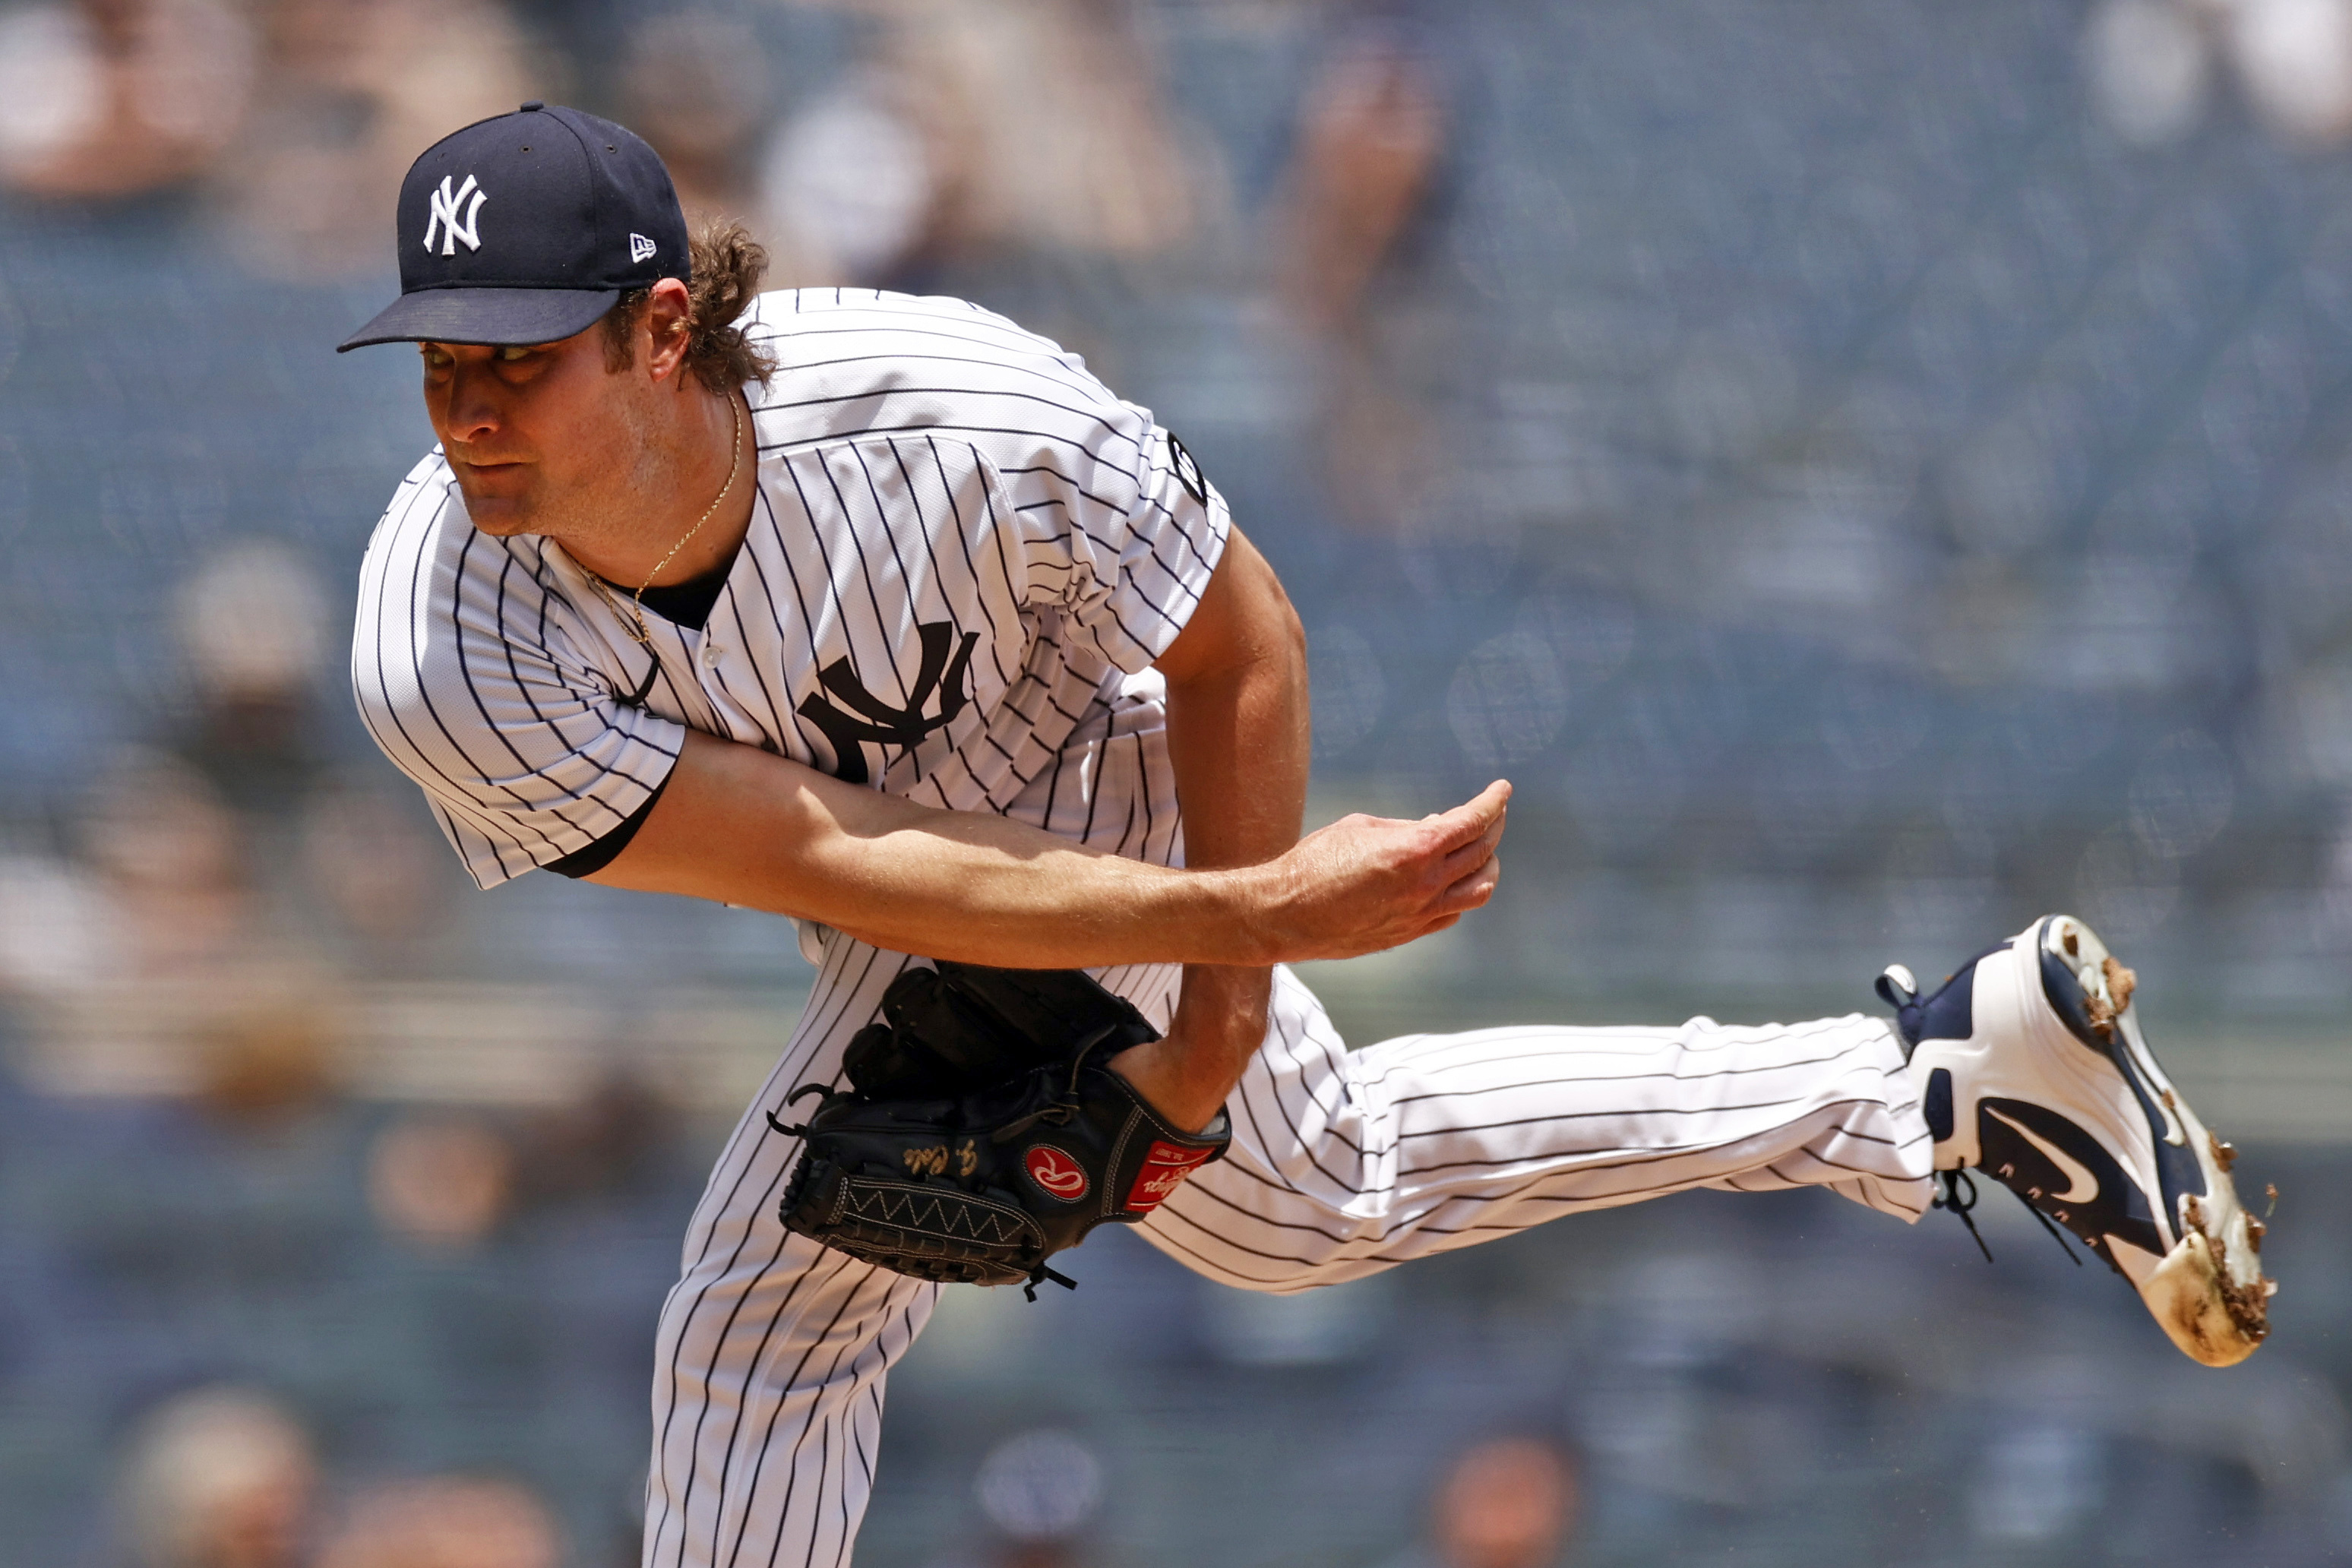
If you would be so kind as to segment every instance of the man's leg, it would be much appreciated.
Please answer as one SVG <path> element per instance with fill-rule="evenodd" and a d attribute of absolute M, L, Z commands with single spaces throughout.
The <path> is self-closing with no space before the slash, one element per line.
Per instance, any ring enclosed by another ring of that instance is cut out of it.
<path fill-rule="evenodd" d="M 1141 1228 L 1146 1239 L 1201 1273 L 1243 1288 L 1287 1292 L 1360 1278 L 1410 1258 L 1505 1236 L 1548 1219 L 1701 1186 L 1749 1192 L 1819 1184 L 1910 1222 L 1929 1207 L 1931 1139 L 1891 1026 L 1858 1016 L 1786 1026 L 1726 1026 L 1702 1017 L 1675 1027 L 1511 1027 L 1450 1036 L 1408 1036 L 1349 1054 L 1310 991 L 1286 969 L 1278 973 L 1269 1039 L 1230 1102 L 1236 1136 L 1228 1159 L 1198 1170 Z"/>
<path fill-rule="evenodd" d="M 647 1568 L 704 1568 L 740 1562 L 825 1568 L 845 1562 L 871 1491 L 886 1373 L 929 1319 L 940 1287 L 870 1267 L 784 1231 L 775 1211 L 801 1141 L 773 1132 L 763 1115 L 803 1082 L 835 1080 L 848 1037 L 877 1015 L 883 990 L 908 961 L 844 938 L 831 940 L 807 1005 L 772 1076 L 724 1148 L 686 1235 L 682 1276 L 664 1304 L 657 1335 L 644 1562 Z"/>
<path fill-rule="evenodd" d="M 682 1278 L 666 1301 L 657 1336 L 645 1568 L 691 1568 L 754 1563 L 830 1568 L 846 1559 L 871 1489 L 885 1374 L 927 1321 L 940 1288 L 869 1267 L 784 1231 L 775 1211 L 801 1141 L 772 1132 L 764 1116 L 802 1083 L 836 1081 L 848 1038 L 878 1015 L 883 990 L 911 960 L 836 935 L 828 940 L 809 1003 L 776 1069 L 723 1151 L 687 1235 Z M 1160 708 L 1154 699 L 1122 695 L 1094 709 L 1058 757 L 1006 808 L 1008 815 L 1093 847 L 1165 866 L 1181 861 L 1181 832 Z M 1097 977 L 1165 1028 L 1181 970 L 1170 963 L 1107 968 Z"/>

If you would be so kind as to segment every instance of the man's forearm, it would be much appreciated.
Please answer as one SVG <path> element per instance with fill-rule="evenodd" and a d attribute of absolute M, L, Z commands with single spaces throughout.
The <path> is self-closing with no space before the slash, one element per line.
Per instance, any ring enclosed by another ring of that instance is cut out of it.
<path fill-rule="evenodd" d="M 593 877 L 601 883 L 700 897 L 818 921 L 880 947 L 933 957 L 1012 967 L 1051 968 L 1152 962 L 1267 962 L 1269 931 L 1260 917 L 1283 902 L 1271 875 L 1191 876 L 1111 855 L 993 815 L 942 811 L 848 784 L 751 747 L 691 731 L 661 804 L 621 857 Z"/>
<path fill-rule="evenodd" d="M 1452 811 L 1409 822 L 1353 816 L 1318 831 L 1271 863 L 1231 869 L 1171 870 L 1114 857 L 992 815 L 939 811 L 849 784 L 754 747 L 690 732 L 661 799 L 623 852 L 592 879 L 607 885 L 697 897 L 816 920 L 892 950 L 1011 967 L 1055 968 L 1159 962 L 1257 965 L 1376 952 L 1444 928 L 1490 897 L 1508 791 L 1500 782 Z"/>

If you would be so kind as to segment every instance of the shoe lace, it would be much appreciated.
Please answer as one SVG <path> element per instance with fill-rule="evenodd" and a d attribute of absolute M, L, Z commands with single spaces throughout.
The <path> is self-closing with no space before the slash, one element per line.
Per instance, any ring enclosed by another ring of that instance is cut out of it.
<path fill-rule="evenodd" d="M 1990 1249 L 1978 1229 L 1971 1215 L 1979 1198 L 1973 1179 L 1964 1167 L 1936 1172 L 1942 1189 L 1932 1200 L 1932 1206 L 1948 1210 L 1958 1217 L 1990 1265 L 1993 1260 Z"/>
<path fill-rule="evenodd" d="M 1932 1199 L 1932 1206 L 1946 1209 L 1958 1215 L 1989 1264 L 1993 1263 L 1992 1254 L 1971 1216 L 1979 1196 L 1972 1176 L 1965 1167 L 1936 1172 L 1943 1190 Z M 2060 1246 L 2072 1263 L 2080 1268 L 2083 1260 L 2069 1245 L 2062 1229 L 2021 1194 L 2010 1190 Z"/>

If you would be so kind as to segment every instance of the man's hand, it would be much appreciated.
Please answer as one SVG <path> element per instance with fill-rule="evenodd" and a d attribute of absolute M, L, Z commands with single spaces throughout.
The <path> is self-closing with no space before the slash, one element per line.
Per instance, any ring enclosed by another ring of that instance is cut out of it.
<path fill-rule="evenodd" d="M 1510 785 L 1499 780 L 1465 805 L 1412 822 L 1354 815 L 1309 836 L 1270 864 L 1252 869 L 1259 884 L 1245 900 L 1261 920 L 1268 963 L 1348 957 L 1381 950 L 1445 929 L 1491 897 L 1501 871 L 1496 848 L 1503 828 Z M 1124 1051 L 1113 1065 L 1160 1112 L 1188 1131 L 1208 1126 L 1233 1090 L 1249 1058 L 1265 1040 L 1269 973 L 1265 968 L 1188 964 L 1176 1013 L 1165 1038 Z"/>
<path fill-rule="evenodd" d="M 1283 962 L 1346 958 L 1392 947 L 1447 928 L 1490 899 L 1500 876 L 1497 848 L 1504 828 L 1511 785 L 1496 780 L 1469 803 L 1411 822 L 1354 814 L 1310 835 L 1265 869 L 1280 880 L 1264 900 L 1266 947 Z"/>

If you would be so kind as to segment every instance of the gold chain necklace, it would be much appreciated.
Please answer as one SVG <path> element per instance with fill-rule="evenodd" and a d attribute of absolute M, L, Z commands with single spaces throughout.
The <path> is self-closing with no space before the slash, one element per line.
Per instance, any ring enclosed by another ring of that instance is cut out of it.
<path fill-rule="evenodd" d="M 634 595 L 626 614 L 634 625 L 624 628 L 632 640 L 651 650 L 652 637 L 642 613 L 642 596 L 654 576 L 658 575 L 708 521 L 730 493 L 740 466 L 741 408 L 740 394 L 730 391 L 729 400 L 730 414 L 730 469 L 721 490 L 699 518 L 648 573 Z M 592 572 L 591 578 L 603 598 L 617 616 L 625 613 L 604 579 Z"/>

